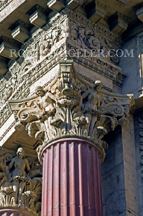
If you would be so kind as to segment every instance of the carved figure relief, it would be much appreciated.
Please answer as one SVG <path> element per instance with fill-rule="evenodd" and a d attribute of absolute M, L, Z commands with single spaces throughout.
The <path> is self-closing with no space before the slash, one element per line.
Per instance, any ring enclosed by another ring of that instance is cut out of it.
<path fill-rule="evenodd" d="M 30 211 L 32 210 L 32 215 L 40 215 L 41 198 L 42 188 L 42 184 L 41 180 L 42 176 L 42 168 L 40 164 L 38 162 L 26 159 L 24 155 L 25 155 L 25 150 L 21 147 L 19 147 L 16 153 L 16 157 L 12 154 L 1 152 L 0 159 L 0 208 L 9 207 L 26 209 Z"/>
<path fill-rule="evenodd" d="M 53 45 L 57 43 L 61 38 L 61 33 L 62 31 L 60 27 L 56 27 L 56 28 L 48 32 L 47 35 L 45 35 L 43 43 L 42 40 L 40 45 L 39 43 L 40 49 L 40 57 L 45 56 L 49 53 Z"/>
<path fill-rule="evenodd" d="M 25 187 L 26 181 L 28 178 L 28 177 L 25 170 L 30 171 L 29 163 L 28 163 L 27 159 L 24 159 L 24 149 L 22 148 L 18 148 L 17 152 L 17 156 L 13 158 L 9 165 L 9 170 L 10 170 L 14 167 L 13 171 L 11 175 L 11 180 L 13 187 L 13 189 L 15 193 L 15 203 L 19 202 L 17 201 L 22 199 L 21 198 L 21 197 Z M 16 189 L 18 188 L 19 190 Z"/>

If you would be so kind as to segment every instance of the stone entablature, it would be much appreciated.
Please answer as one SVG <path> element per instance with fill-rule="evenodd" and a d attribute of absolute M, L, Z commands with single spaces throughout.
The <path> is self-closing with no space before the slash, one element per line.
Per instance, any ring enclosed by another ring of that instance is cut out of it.
<path fill-rule="evenodd" d="M 29 157 L 25 159 L 25 153 L 23 148 L 19 147 L 16 152 L 16 156 L 15 157 L 15 153 L 9 153 L 9 151 L 10 150 L 1 148 L 0 151 L 0 207 L 0 215 L 6 210 L 4 209 L 8 209 L 7 213 L 8 212 L 13 212 L 11 213 L 19 211 L 23 215 L 40 216 L 41 206 L 42 181 L 42 167 L 36 159 L 33 159 Z M 23 213 L 25 210 L 25 214 Z"/>
<path fill-rule="evenodd" d="M 39 156 L 39 160 L 40 160 L 42 149 L 53 141 L 65 137 L 74 137 L 86 139 L 95 144 L 101 152 L 101 163 L 104 159 L 105 155 L 105 150 L 109 145 L 102 139 L 109 131 L 113 131 L 118 124 L 122 125 L 126 123 L 130 107 L 134 101 L 132 95 L 125 95 L 127 96 L 112 94 L 102 89 L 103 85 L 101 81 L 97 80 L 95 81 L 94 85 L 89 84 L 79 76 L 73 66 L 73 61 L 69 60 L 59 62 L 59 72 L 56 78 L 48 86 L 45 90 L 41 87 L 37 87 L 35 91 L 38 97 L 29 98 L 21 100 L 10 101 L 11 108 L 15 113 L 16 118 L 18 122 L 15 126 L 17 130 L 26 130 L 29 136 L 33 137 L 41 142 L 41 144 L 37 149 Z"/>

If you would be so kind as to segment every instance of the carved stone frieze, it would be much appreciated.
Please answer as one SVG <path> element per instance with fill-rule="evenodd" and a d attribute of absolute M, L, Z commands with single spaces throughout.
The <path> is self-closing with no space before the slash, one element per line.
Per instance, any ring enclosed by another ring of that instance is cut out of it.
<path fill-rule="evenodd" d="M 35 90 L 36 95 L 35 99 L 28 98 L 22 101 L 12 101 L 10 102 L 12 110 L 17 112 L 18 123 L 16 125 L 16 130 L 26 130 L 29 135 L 41 141 L 42 145 L 38 148 L 39 158 L 43 148 L 49 143 L 54 140 L 63 137 L 72 137 L 70 136 L 78 137 L 90 140 L 99 147 L 103 154 L 102 161 L 104 158 L 104 148 L 107 149 L 107 144 L 102 140 L 105 134 L 115 129 L 118 124 L 125 124 L 127 121 L 126 117 L 128 116 L 130 106 L 133 100 L 132 95 L 124 96 L 116 95 L 103 90 L 103 84 L 97 79 L 93 85 L 91 85 L 81 78 L 76 72 L 72 60 L 65 61 L 60 61 L 59 74 L 51 84 L 45 90 L 39 85 Z"/>
<path fill-rule="evenodd" d="M 118 46 L 120 46 L 121 42 L 121 40 L 118 36 L 113 33 L 105 26 L 101 24 L 99 25 L 100 24 L 95 24 L 88 20 L 86 17 L 79 13 L 74 12 L 70 10 L 65 9 L 62 13 L 64 14 L 66 13 L 69 19 L 76 23 L 78 23 L 83 27 L 90 28 L 88 29 L 93 29 L 96 33 L 101 35 L 101 37 L 103 37 L 107 39 L 111 42 L 117 45 Z"/>
<path fill-rule="evenodd" d="M 20 146 L 17 150 L 16 155 L 11 153 L 6 153 L 5 149 L 1 148 L 0 157 L 0 209 L 7 208 L 12 208 L 23 210 L 25 210 L 29 212 L 34 216 L 38 215 L 40 216 L 41 203 L 42 181 L 42 167 L 39 163 L 38 161 L 35 161 L 30 158 L 25 158 L 24 153 L 25 155 L 24 149 Z"/>
<path fill-rule="evenodd" d="M 112 53 L 109 55 L 108 55 L 110 50 L 112 50 L 112 52 L 114 52 L 119 48 L 120 44 L 120 42 L 118 41 L 116 41 L 115 36 L 113 40 L 111 33 L 110 32 L 110 37 L 102 32 L 101 27 L 89 25 L 92 23 L 88 23 L 84 22 L 84 17 L 82 17 L 76 16 L 76 20 L 75 17 L 70 18 L 70 31 L 69 38 L 68 42 L 72 44 L 73 46 L 92 51 L 92 55 L 95 57 L 99 57 L 107 60 L 110 61 L 110 60 L 116 64 L 119 63 L 119 58 Z M 71 11 L 70 16 L 72 13 Z M 105 31 L 106 33 L 108 32 L 106 31 Z M 82 23 L 81 21 L 82 19 Z M 112 41 L 111 39 L 112 37 Z"/>

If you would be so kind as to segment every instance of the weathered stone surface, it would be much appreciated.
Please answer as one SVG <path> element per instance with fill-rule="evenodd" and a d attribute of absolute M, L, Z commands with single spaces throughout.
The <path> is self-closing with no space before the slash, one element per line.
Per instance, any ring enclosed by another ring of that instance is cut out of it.
<path fill-rule="evenodd" d="M 136 170 L 135 147 L 133 118 L 131 114 L 128 119 L 128 124 L 122 127 L 122 131 L 119 127 L 115 130 L 114 137 L 112 135 L 108 136 L 106 142 L 110 143 L 109 148 L 106 155 L 106 161 L 102 164 L 101 169 L 103 199 L 104 213 L 103 215 L 108 216 L 128 215 L 129 213 L 135 216 L 139 215 L 138 202 L 137 176 Z"/>
<path fill-rule="evenodd" d="M 133 117 L 134 116 L 130 115 L 128 124 L 123 126 L 122 129 L 122 134 L 123 152 L 123 156 L 124 174 L 124 180 L 126 195 L 126 212 L 131 212 L 132 215 L 137 215 L 139 214 L 138 203 L 137 183 L 136 161 L 135 145 L 134 128 L 134 124 Z"/>

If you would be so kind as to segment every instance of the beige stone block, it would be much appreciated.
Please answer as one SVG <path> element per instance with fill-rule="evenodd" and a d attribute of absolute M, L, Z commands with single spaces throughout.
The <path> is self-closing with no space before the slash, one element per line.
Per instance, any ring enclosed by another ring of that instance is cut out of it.
<path fill-rule="evenodd" d="M 1 39 L 0 46 L 0 55 L 9 59 L 16 60 L 18 57 L 18 53 L 19 47 L 16 41 L 12 39 L 6 37 L 2 37 Z"/>
<path fill-rule="evenodd" d="M 25 43 L 23 42 L 29 38 L 29 34 L 28 29 L 27 27 L 21 24 L 19 24 L 19 25 L 15 27 L 12 31 L 12 37 L 16 40 L 22 43 Z"/>
<path fill-rule="evenodd" d="M 37 6 L 33 12 L 32 13 L 31 15 L 30 13 L 29 19 L 30 23 L 38 27 L 41 27 L 46 24 L 46 16 L 45 12 L 41 7 Z"/>
<path fill-rule="evenodd" d="M 127 29 L 128 25 L 126 21 L 124 19 L 119 13 L 115 13 L 112 17 L 109 18 L 110 30 L 114 33 L 119 35 L 121 34 Z"/>
<path fill-rule="evenodd" d="M 66 6 L 68 8 L 72 10 L 73 10 L 78 7 L 79 3 L 77 0 L 70 0 Z"/>
<path fill-rule="evenodd" d="M 58 0 L 51 0 L 50 2 L 49 0 L 47 4 L 49 8 L 58 12 L 60 12 L 65 6 L 63 2 Z"/>

